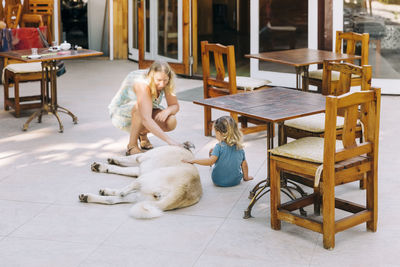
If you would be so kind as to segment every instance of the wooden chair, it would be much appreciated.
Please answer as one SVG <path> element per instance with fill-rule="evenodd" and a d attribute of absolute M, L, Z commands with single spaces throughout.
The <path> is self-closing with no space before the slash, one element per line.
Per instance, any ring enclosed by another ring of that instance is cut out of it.
<path fill-rule="evenodd" d="M 42 82 L 42 67 L 40 62 L 26 63 L 16 60 L 4 58 L 3 82 L 4 90 L 4 109 L 8 110 L 12 107 L 15 111 L 15 116 L 19 117 L 22 110 L 37 108 L 41 108 L 45 94 Z M 21 96 L 21 91 L 20 82 L 39 81 L 41 82 L 40 93 L 35 95 Z M 14 97 L 10 97 L 10 87 L 14 87 Z M 37 29 L 33 29 L 36 34 L 38 39 L 40 40 L 39 32 Z M 23 30 L 21 29 L 16 29 L 12 31 Z"/>
<path fill-rule="evenodd" d="M 6 20 L 7 28 L 9 28 L 13 29 L 17 28 L 20 22 L 22 7 L 22 5 L 20 4 L 8 4 L 6 7 Z"/>
<path fill-rule="evenodd" d="M 29 27 L 27 26 L 34 27 L 40 27 L 45 25 L 43 19 L 44 18 L 40 15 L 34 14 L 23 14 L 22 17 L 20 24 L 21 27 Z"/>
<path fill-rule="evenodd" d="M 45 97 L 44 86 L 42 83 L 42 67 L 40 62 L 35 63 L 21 63 L 11 64 L 7 65 L 4 71 L 4 109 L 8 111 L 11 106 L 15 111 L 15 116 L 19 118 L 21 110 L 37 108 L 41 107 Z M 41 81 L 40 91 L 40 95 L 20 96 L 20 82 L 27 82 L 30 81 Z M 9 92 L 10 87 L 13 82 L 14 90 L 14 97 L 10 97 Z M 27 102 L 29 103 L 22 103 Z"/>
<path fill-rule="evenodd" d="M 323 65 L 323 94 L 337 96 L 346 93 L 350 91 L 352 77 L 358 76 L 361 82 L 361 91 L 370 90 L 372 74 L 372 66 L 365 66 L 361 67 L 348 63 L 336 63 L 325 61 Z M 282 127 L 280 137 L 281 138 L 280 143 L 282 144 L 286 143 L 288 137 L 296 139 L 304 137 L 323 137 L 325 133 L 325 114 L 323 113 L 313 115 L 289 120 L 285 121 L 283 125 L 279 125 Z M 336 122 L 337 132 L 337 138 L 341 140 L 344 123 L 343 117 L 338 117 Z M 362 128 L 359 124 L 356 129 L 356 135 L 358 138 L 362 138 Z M 332 72 L 336 72 L 339 77 L 337 82 L 332 82 Z M 363 181 L 360 184 L 360 188 L 365 189 L 365 185 Z"/>
<path fill-rule="evenodd" d="M 237 77 L 236 74 L 234 45 L 226 46 L 219 44 L 209 44 L 208 41 L 202 41 L 201 44 L 202 62 L 203 74 L 203 82 L 204 98 L 208 98 L 231 94 L 235 94 L 239 92 L 249 91 L 266 86 L 270 81 L 255 79 L 247 77 Z M 231 116 L 237 121 L 241 121 L 241 131 L 245 134 L 266 130 L 266 126 L 265 122 L 241 116 L 239 118 L 238 114 L 231 113 Z M 204 114 L 205 136 L 211 136 L 212 130 L 211 108 L 207 107 L 204 107 Z M 210 54 L 213 54 L 216 73 L 215 77 L 210 75 Z M 248 127 L 248 123 L 256 124 L 256 126 Z M 224 58 L 226 61 L 226 69 L 224 62 Z M 225 68 L 228 76 L 226 76 Z"/>
<path fill-rule="evenodd" d="M 377 228 L 377 173 L 380 106 L 380 89 L 373 88 L 373 90 L 350 93 L 339 96 L 327 96 L 326 102 L 325 137 L 308 137 L 299 139 L 271 150 L 270 164 L 271 172 L 270 183 L 271 213 L 271 227 L 278 231 L 281 227 L 281 221 L 285 221 L 323 234 L 323 246 L 327 249 L 333 249 L 335 245 L 335 234 L 362 223 L 366 222 L 367 229 L 375 232 Z M 289 172 L 309 180 L 314 186 L 314 193 L 285 203 L 281 203 L 280 194 L 280 172 Z M 361 205 L 347 200 L 335 198 L 335 187 L 347 183 L 362 179 L 365 175 L 367 176 L 366 197 L 366 205 Z M 314 204 L 314 208 L 321 204 L 322 199 L 322 218 L 312 217 L 305 217 L 293 211 Z M 343 111 L 345 115 L 342 141 L 337 139 L 336 118 Z M 355 134 L 358 118 L 362 121 L 365 129 L 364 133 L 365 143 L 357 143 Z M 335 215 L 335 208 L 351 213 L 348 217 Z"/>
<path fill-rule="evenodd" d="M 361 66 L 368 65 L 369 35 L 368 33 L 358 34 L 360 33 L 336 31 L 335 53 L 345 53 L 353 56 L 356 52 L 357 44 L 361 44 Z M 323 70 L 319 70 L 311 71 L 309 73 L 308 85 L 313 85 L 318 87 L 318 92 L 322 91 L 322 85 L 323 81 L 322 76 Z M 361 78 L 356 76 L 352 76 L 351 82 L 351 86 L 358 86 L 362 84 Z M 338 73 L 332 72 L 332 82 L 337 83 L 339 79 Z M 354 64 L 354 60 L 347 60 L 346 62 Z M 302 79 L 303 85 L 306 81 L 304 75 Z M 327 94 L 327 92 L 321 92 L 324 94 Z"/>
<path fill-rule="evenodd" d="M 52 27 L 53 5 L 54 1 L 52 0 L 26 0 L 28 1 L 28 5 L 29 15 L 37 15 L 41 16 L 44 23 L 47 28 L 47 35 L 49 43 L 51 43 L 53 37 L 52 32 L 53 27 Z M 22 20 L 25 21 L 30 19 L 25 17 L 26 16 L 24 13 Z"/>

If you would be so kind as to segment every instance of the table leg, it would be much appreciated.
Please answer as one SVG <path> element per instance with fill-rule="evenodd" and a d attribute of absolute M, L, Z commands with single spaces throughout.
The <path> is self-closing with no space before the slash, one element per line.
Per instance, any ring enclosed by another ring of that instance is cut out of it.
<path fill-rule="evenodd" d="M 270 191 L 270 154 L 269 150 L 274 147 L 274 135 L 273 137 L 274 129 L 274 123 L 270 122 L 267 122 L 267 179 L 263 180 L 256 184 L 250 192 L 249 197 L 251 200 L 247 208 L 244 212 L 243 218 L 246 219 L 251 218 L 251 211 L 256 202 L 263 196 Z M 285 177 L 281 177 L 281 192 L 288 196 L 289 198 L 293 200 L 296 198 L 292 190 L 297 191 L 301 196 L 305 196 L 306 194 L 301 187 L 296 184 L 292 182 L 287 180 Z M 283 133 L 283 123 L 279 123 L 278 140 L 278 145 L 283 145 L 282 135 Z M 299 212 L 304 216 L 306 216 L 306 213 L 302 207 Z M 288 185 L 290 182 L 292 186 Z"/>
<path fill-rule="evenodd" d="M 298 91 L 301 87 L 301 78 L 302 68 L 300 67 L 295 66 L 297 67 L 295 67 L 296 73 L 296 89 L 298 89 Z"/>
<path fill-rule="evenodd" d="M 302 91 L 308 91 L 309 89 L 309 66 L 307 65 L 308 66 L 303 66 L 302 70 L 303 72 L 304 80 L 303 78 L 304 82 L 302 84 Z"/>
<path fill-rule="evenodd" d="M 248 207 L 244 212 L 244 214 L 243 218 L 246 219 L 252 217 L 251 212 L 252 208 L 257 201 L 264 195 L 269 192 L 269 188 L 270 184 L 269 185 L 270 169 L 270 155 L 269 148 L 270 150 L 273 146 L 273 142 L 274 136 L 273 137 L 274 130 L 273 132 L 274 123 L 270 122 L 267 122 L 267 179 L 263 180 L 254 186 L 254 188 L 250 191 L 249 198 L 251 199 L 250 203 Z"/>
<path fill-rule="evenodd" d="M 309 85 L 309 67 L 308 65 L 306 66 L 297 66 L 295 67 L 296 73 L 296 89 L 300 90 L 301 88 L 303 92 L 304 91 L 308 91 Z M 302 73 L 304 76 L 305 83 L 302 83 Z"/>
<path fill-rule="evenodd" d="M 36 117 L 38 117 L 38 122 L 41 122 L 43 113 L 52 114 L 55 116 L 59 124 L 59 132 L 63 133 L 63 125 L 59 116 L 58 111 L 62 112 L 71 116 L 74 124 L 77 124 L 78 119 L 72 112 L 65 108 L 58 105 L 57 100 L 57 83 L 56 78 L 57 71 L 56 60 L 50 61 L 42 61 L 42 86 L 41 90 L 46 92 L 41 109 L 32 114 L 22 127 L 25 132 L 29 127 L 29 123 Z"/>

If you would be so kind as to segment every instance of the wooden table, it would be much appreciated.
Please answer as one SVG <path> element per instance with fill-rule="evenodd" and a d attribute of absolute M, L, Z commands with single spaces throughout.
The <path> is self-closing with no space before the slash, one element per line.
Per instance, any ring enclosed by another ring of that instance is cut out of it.
<path fill-rule="evenodd" d="M 267 123 L 267 150 L 274 147 L 273 127 L 275 122 L 279 124 L 279 145 L 282 144 L 281 138 L 283 129 L 283 122 L 286 120 L 314 114 L 325 112 L 325 101 L 326 97 L 320 94 L 305 92 L 279 87 L 275 87 L 267 89 L 250 92 L 211 98 L 195 101 L 193 103 L 225 111 L 238 113 L 238 114 L 264 121 Z M 267 179 L 260 182 L 251 190 L 250 195 L 251 201 L 245 213 L 244 218 L 251 218 L 251 209 L 257 200 L 269 191 L 269 177 L 270 173 L 269 166 L 269 161 L 270 155 L 267 151 L 267 160 L 268 164 L 267 173 Z M 303 195 L 303 191 L 298 185 L 294 184 L 296 190 Z M 286 191 L 284 193 L 291 197 Z"/>
<path fill-rule="evenodd" d="M 296 88 L 298 89 L 302 88 L 303 91 L 308 91 L 309 65 L 316 64 L 322 64 L 324 60 L 337 61 L 352 59 L 359 59 L 362 57 L 357 55 L 352 55 L 337 53 L 329 51 L 322 50 L 318 50 L 306 48 L 297 49 L 285 50 L 273 52 L 267 52 L 256 54 L 248 54 L 244 57 L 257 59 L 265 61 L 284 64 L 294 66 L 296 70 Z M 304 74 L 306 83 L 301 85 L 301 76 L 303 72 Z"/>
<path fill-rule="evenodd" d="M 23 126 L 23 131 L 27 130 L 30 122 L 36 117 L 38 117 L 38 122 L 41 122 L 42 115 L 48 113 L 52 114 L 57 118 L 59 125 L 59 132 L 63 132 L 63 125 L 57 111 L 65 113 L 71 116 L 75 125 L 78 119 L 72 112 L 65 108 L 58 105 L 57 100 L 57 88 L 56 75 L 57 71 L 56 60 L 61 60 L 103 55 L 103 53 L 97 51 L 84 49 L 78 50 L 73 50 L 54 52 L 48 50 L 48 48 L 42 48 L 37 52 L 42 57 L 35 59 L 29 59 L 27 56 L 31 54 L 31 50 L 17 50 L 5 52 L 0 52 L 0 56 L 10 59 L 14 59 L 26 62 L 42 62 L 42 83 L 46 88 L 45 98 L 41 109 L 32 114 Z"/>

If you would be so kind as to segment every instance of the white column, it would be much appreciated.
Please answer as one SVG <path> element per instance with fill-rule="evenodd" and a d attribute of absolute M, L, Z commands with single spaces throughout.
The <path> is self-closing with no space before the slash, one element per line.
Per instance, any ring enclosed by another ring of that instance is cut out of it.
<path fill-rule="evenodd" d="M 114 47 L 113 40 L 114 42 L 113 37 L 113 0 L 109 0 L 109 59 L 112 60 L 114 59 L 113 53 L 114 51 L 113 45 Z"/>
<path fill-rule="evenodd" d="M 60 15 L 59 13 L 58 15 L 58 0 L 54 0 L 53 17 L 53 21 L 54 33 L 53 37 L 56 42 L 59 43 L 60 43 L 59 36 L 59 23 L 58 19 Z M 51 46 L 51 43 L 50 44 Z"/>
<path fill-rule="evenodd" d="M 336 35 L 336 31 L 342 31 L 343 29 L 343 1 L 331 1 L 333 2 L 332 5 L 333 12 L 332 17 L 332 47 L 335 47 Z"/>
<path fill-rule="evenodd" d="M 315 49 L 319 48 L 318 47 L 318 0 L 308 0 L 308 48 Z"/>
<path fill-rule="evenodd" d="M 259 0 L 251 0 L 250 5 L 250 54 L 260 53 L 259 52 Z M 257 74 L 255 74 L 259 71 L 258 60 L 256 59 L 250 59 L 250 76 L 255 78 Z"/>

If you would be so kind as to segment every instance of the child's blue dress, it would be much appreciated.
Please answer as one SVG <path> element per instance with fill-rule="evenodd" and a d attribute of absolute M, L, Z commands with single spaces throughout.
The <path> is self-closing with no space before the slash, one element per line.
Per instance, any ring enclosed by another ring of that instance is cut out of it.
<path fill-rule="evenodd" d="M 243 174 L 241 166 L 243 161 L 245 160 L 245 154 L 243 149 L 237 150 L 236 145 L 230 146 L 222 141 L 215 146 L 211 154 L 218 157 L 212 170 L 212 179 L 214 183 L 218 186 L 228 187 L 238 185 L 243 178 Z"/>

